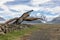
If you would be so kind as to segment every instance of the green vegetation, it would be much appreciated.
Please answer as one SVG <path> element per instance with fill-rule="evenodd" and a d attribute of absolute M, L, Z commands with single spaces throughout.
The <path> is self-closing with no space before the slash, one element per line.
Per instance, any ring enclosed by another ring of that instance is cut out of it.
<path fill-rule="evenodd" d="M 33 25 L 31 27 L 31 25 L 28 27 L 21 30 L 17 30 L 7 33 L 4 35 L 0 35 L 0 40 L 20 40 L 21 37 L 27 35 L 25 34 L 30 34 L 32 32 L 37 30 L 49 28 L 53 28 L 60 27 L 60 24 L 37 24 Z M 23 26 L 24 26 L 24 25 L 23 24 Z"/>
<path fill-rule="evenodd" d="M 7 33 L 4 35 L 0 35 L 0 40 L 14 40 L 18 38 L 18 37 L 25 36 L 23 35 L 30 33 L 28 32 L 32 32 L 32 31 L 37 29 L 37 27 L 35 26 L 31 26 L 31 27 L 23 29 L 24 30 L 16 30 L 9 33 Z"/>

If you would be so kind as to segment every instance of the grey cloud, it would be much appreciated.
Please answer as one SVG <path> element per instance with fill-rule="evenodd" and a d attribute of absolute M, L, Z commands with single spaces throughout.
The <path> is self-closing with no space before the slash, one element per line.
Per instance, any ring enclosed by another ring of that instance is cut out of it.
<path fill-rule="evenodd" d="M 14 1 L 13 1 L 5 3 L 5 5 L 12 5 L 23 4 L 30 4 L 28 3 L 32 0 L 16 0 Z"/>
<path fill-rule="evenodd" d="M 0 8 L 0 11 L 4 11 L 4 9 Z"/>
<path fill-rule="evenodd" d="M 50 1 L 46 3 L 41 4 L 38 6 L 44 7 L 48 7 L 52 8 L 58 6 L 60 6 L 60 1 L 56 1 L 58 0 L 54 1 Z"/>

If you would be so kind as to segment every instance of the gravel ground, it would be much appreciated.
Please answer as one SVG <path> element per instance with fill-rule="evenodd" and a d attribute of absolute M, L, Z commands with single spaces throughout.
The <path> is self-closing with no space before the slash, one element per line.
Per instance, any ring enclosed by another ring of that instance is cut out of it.
<path fill-rule="evenodd" d="M 37 31 L 33 32 L 29 39 L 30 40 L 60 40 L 60 27 L 51 27 L 53 28 L 42 29 L 39 31 Z"/>
<path fill-rule="evenodd" d="M 31 35 L 23 38 L 24 40 L 60 40 L 60 26 L 59 25 L 55 25 L 51 26 L 52 25 L 48 26 L 50 25 L 44 27 L 43 24 L 40 29 L 35 31 L 33 31 Z M 24 38 L 25 38 L 26 39 L 24 39 Z"/>

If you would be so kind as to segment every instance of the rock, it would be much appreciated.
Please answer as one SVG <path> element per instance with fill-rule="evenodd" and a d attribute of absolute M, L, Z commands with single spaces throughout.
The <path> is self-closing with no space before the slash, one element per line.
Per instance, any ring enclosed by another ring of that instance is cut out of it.
<path fill-rule="evenodd" d="M 4 25 L 0 25 L 0 34 L 4 34 L 3 35 L 9 32 L 11 32 L 17 30 L 22 30 L 29 27 L 29 25 L 23 24 L 18 24 L 20 25 L 14 24 L 2 24 Z"/>
<path fill-rule="evenodd" d="M 2 29 L 1 27 L 2 27 L 0 24 L 0 35 L 5 35 L 5 34 Z"/>

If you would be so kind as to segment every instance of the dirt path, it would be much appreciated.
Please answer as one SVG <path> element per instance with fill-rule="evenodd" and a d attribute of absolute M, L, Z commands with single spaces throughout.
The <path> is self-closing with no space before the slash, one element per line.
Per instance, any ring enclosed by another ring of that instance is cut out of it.
<path fill-rule="evenodd" d="M 60 40 L 60 26 L 56 25 L 57 26 L 51 26 L 41 27 L 41 29 L 36 31 L 32 32 L 32 35 L 27 39 L 24 40 Z"/>

